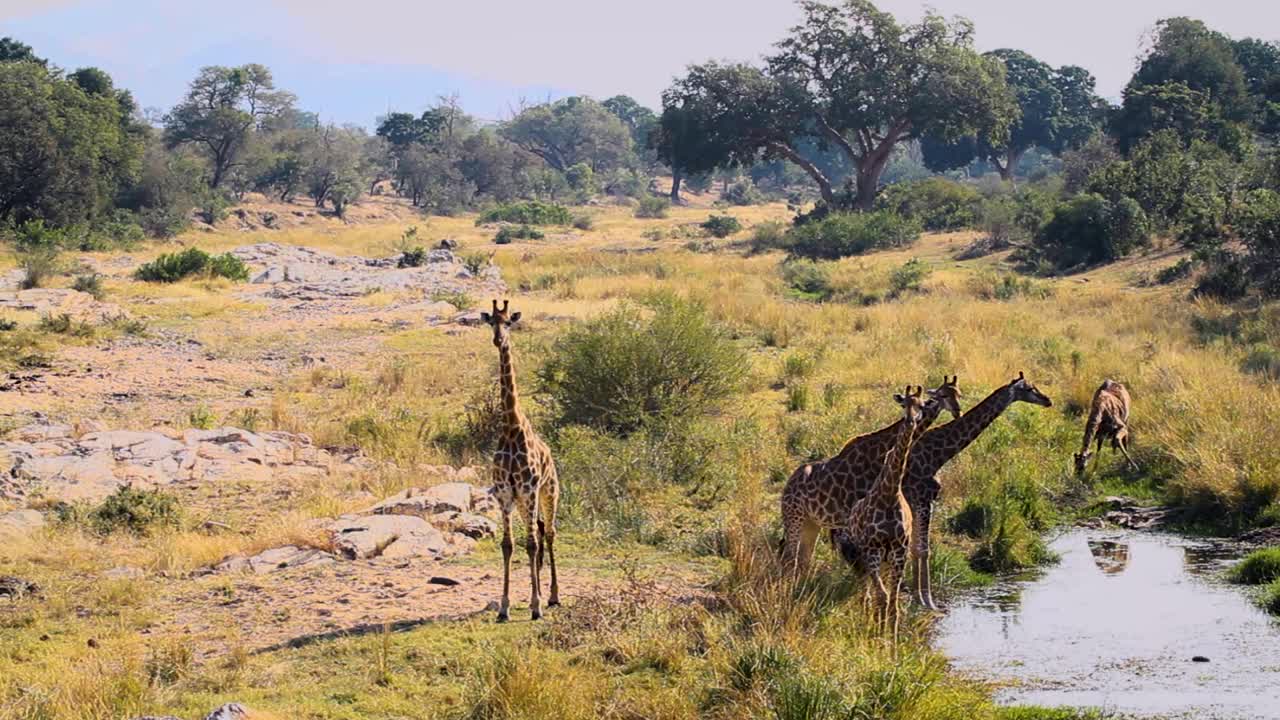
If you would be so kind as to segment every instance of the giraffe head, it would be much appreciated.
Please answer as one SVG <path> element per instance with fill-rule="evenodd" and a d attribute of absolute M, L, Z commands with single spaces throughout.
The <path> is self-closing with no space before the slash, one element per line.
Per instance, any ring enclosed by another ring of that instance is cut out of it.
<path fill-rule="evenodd" d="M 1092 457 L 1093 453 L 1090 449 L 1085 449 L 1082 451 L 1074 454 L 1074 466 L 1075 472 L 1078 477 L 1084 475 L 1088 460 Z"/>
<path fill-rule="evenodd" d="M 1011 383 L 1014 402 L 1025 402 L 1046 407 L 1052 407 L 1052 402 L 1050 398 L 1039 390 L 1025 378 L 1024 374 L 1020 371 L 1019 378 Z"/>
<path fill-rule="evenodd" d="M 917 385 L 913 393 L 912 388 L 908 385 L 901 394 L 895 394 L 894 399 L 903 409 L 904 419 L 908 426 L 914 427 L 922 420 L 924 412 L 923 388 Z"/>
<path fill-rule="evenodd" d="M 953 419 L 957 419 L 961 416 L 962 410 L 959 403 L 962 394 L 958 386 L 958 376 L 953 376 L 949 381 L 944 375 L 944 382 L 935 389 L 928 390 L 929 403 L 938 403 L 946 410 L 952 414 Z"/>
<path fill-rule="evenodd" d="M 492 302 L 492 313 L 481 313 L 481 320 L 491 326 L 494 332 L 493 340 L 495 347 L 502 348 L 509 342 L 509 328 L 519 321 L 521 312 L 509 312 L 509 300 L 504 300 L 500 310 L 498 306 L 498 302 L 495 298 Z"/>

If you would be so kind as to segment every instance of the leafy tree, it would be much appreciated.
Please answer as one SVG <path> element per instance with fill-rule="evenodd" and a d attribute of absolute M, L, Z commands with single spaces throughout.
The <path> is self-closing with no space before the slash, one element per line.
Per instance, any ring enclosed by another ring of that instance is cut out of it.
<path fill-rule="evenodd" d="M 586 163 L 596 174 L 630 165 L 634 159 L 630 129 L 615 114 L 596 101 L 583 97 L 571 97 L 556 102 L 527 108 L 499 129 L 503 136 L 523 149 L 543 159 L 549 166 L 562 173 L 578 163 Z"/>
<path fill-rule="evenodd" d="M 136 178 L 143 150 L 142 139 L 133 133 L 116 94 L 88 94 L 81 86 L 34 62 L 0 62 L 0 221 L 19 223 L 38 218 L 55 227 L 92 222 L 108 213 L 116 195 Z"/>
<path fill-rule="evenodd" d="M 315 138 L 307 164 L 308 193 L 319 209 L 329 201 L 340 218 L 346 206 L 355 200 L 364 184 L 364 179 L 360 172 L 361 162 L 361 152 L 365 138 L 363 131 L 355 128 L 338 128 L 331 124 L 315 134 Z"/>
<path fill-rule="evenodd" d="M 398 112 L 389 114 L 380 123 L 376 131 L 376 135 L 386 140 L 394 149 L 401 149 L 413 143 L 430 143 L 439 133 L 442 119 L 429 109 L 419 118 L 408 113 Z"/>
<path fill-rule="evenodd" d="M 290 108 L 295 100 L 290 93 L 276 90 L 270 71 L 262 65 L 251 64 L 235 68 L 215 66 L 203 68 L 191 84 L 185 97 L 166 118 L 165 137 L 170 147 L 190 144 L 200 149 L 211 165 L 210 187 L 218 188 L 247 145 L 251 133 Z"/>
<path fill-rule="evenodd" d="M 956 169 L 968 166 L 976 159 L 988 160 L 1005 181 L 1012 181 L 1014 173 L 1025 153 L 1036 146 L 1057 154 L 1083 143 L 1100 125 L 1102 101 L 1094 93 L 1095 80 L 1086 70 L 1072 65 L 1056 70 L 1021 50 L 1001 49 L 986 54 L 1004 63 L 1008 83 L 1016 97 L 1020 112 L 1003 142 L 993 143 L 972 135 L 949 143 L 926 138 L 923 147 L 926 165 L 936 170 Z"/>
<path fill-rule="evenodd" d="M 2 37 L 0 41 L 0 62 L 32 62 L 43 66 L 47 66 L 47 61 L 36 56 L 31 46 L 25 44 L 11 37 Z"/>
<path fill-rule="evenodd" d="M 1235 142 L 1235 134 L 1229 131 L 1228 124 L 1248 122 L 1253 114 L 1253 101 L 1250 97 L 1244 70 L 1237 61 L 1236 47 L 1228 37 L 1207 27 L 1203 22 L 1182 17 L 1159 20 L 1152 44 L 1124 91 L 1122 105 L 1113 121 L 1112 133 L 1126 153 L 1142 138 L 1161 130 L 1172 129 L 1180 133 L 1184 141 L 1208 138 L 1225 145 Z"/>
<path fill-rule="evenodd" d="M 1258 130 L 1269 135 L 1280 135 L 1280 43 L 1263 41 L 1251 38 L 1235 41 L 1234 47 L 1236 60 L 1244 73 L 1246 86 L 1254 102 L 1254 121 Z"/>
<path fill-rule="evenodd" d="M 863 210 L 871 208 L 884 171 L 898 145 L 925 135 L 948 141 L 980 132 L 999 143 L 1017 112 L 1000 63 L 973 50 L 971 23 L 961 20 L 950 22 L 930 12 L 917 24 L 905 26 L 867 0 L 846 0 L 836 5 L 806 0 L 801 3 L 804 18 L 777 47 L 763 71 L 742 65 L 697 65 L 668 92 L 667 107 L 682 106 L 682 100 L 698 100 L 704 109 L 696 118 L 721 140 L 710 145 L 718 165 L 759 158 L 784 159 L 799 166 L 812 178 L 828 206 L 851 205 Z M 841 150 L 853 167 L 853 198 L 838 201 L 831 179 L 798 149 L 804 139 Z"/>
<path fill-rule="evenodd" d="M 629 96 L 625 95 L 617 95 L 602 102 L 603 106 L 621 120 L 630 131 L 634 150 L 642 155 L 645 163 L 651 165 L 656 157 L 649 145 L 649 139 L 658 123 L 658 115 Z"/>
<path fill-rule="evenodd" d="M 663 98 L 664 110 L 656 127 L 651 131 L 648 142 L 658 158 L 672 169 L 673 179 L 670 195 L 671 203 L 680 203 L 681 184 L 686 178 L 706 176 L 719 165 L 729 161 L 731 157 L 727 140 L 716 134 L 718 120 L 723 108 L 705 84 L 688 83 L 666 91 Z"/>

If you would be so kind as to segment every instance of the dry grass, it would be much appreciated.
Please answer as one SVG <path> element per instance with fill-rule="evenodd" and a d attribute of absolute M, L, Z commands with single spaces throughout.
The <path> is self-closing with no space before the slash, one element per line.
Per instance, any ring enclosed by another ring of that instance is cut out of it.
<path fill-rule="evenodd" d="M 1078 278 L 1047 280 L 1002 300 L 995 287 L 1009 271 L 1001 254 L 957 263 L 953 258 L 973 234 L 931 235 L 907 250 L 839 261 L 829 268 L 835 297 L 885 296 L 890 272 L 915 257 L 931 268 L 922 292 L 878 304 L 800 302 L 788 292 L 778 253 L 749 256 L 733 247 L 755 224 L 785 216 L 785 207 L 731 208 L 747 229 L 707 253 L 686 249 L 682 229 L 706 219 L 707 208 L 674 208 L 665 220 L 636 220 L 627 208 L 592 209 L 596 227 L 500 247 L 495 257 L 526 320 L 515 335 L 518 371 L 530 414 L 544 422 L 532 373 L 561 327 L 659 290 L 698 298 L 749 353 L 742 393 L 705 424 L 709 434 L 742 419 L 754 428 L 739 468 L 715 497 L 675 486 L 649 491 L 636 503 L 665 530 L 646 538 L 686 561 L 719 563 L 718 605 L 640 604 L 604 618 L 577 606 L 541 629 L 462 622 L 379 636 L 354 637 L 256 657 L 240 653 L 188 663 L 178 639 L 140 635 L 153 619 L 150 598 L 186 588 L 185 574 L 230 555 L 286 544 L 325 545 L 313 523 L 418 482 L 417 466 L 458 460 L 446 439 L 458 437 L 467 403 L 495 381 L 496 353 L 483 329 L 379 328 L 360 322 L 327 319 L 321 327 L 274 327 L 264 306 L 241 299 L 226 282 L 194 282 L 160 286 L 109 279 L 108 296 L 155 325 L 196 336 L 217 358 L 243 359 L 266 347 L 294 347 L 308 342 L 361 347 L 336 365 L 281 371 L 270 399 L 258 404 L 262 427 L 310 433 L 319 445 L 358 446 L 387 466 L 366 476 L 329 478 L 236 522 L 233 534 L 209 534 L 189 525 L 148 539 L 94 537 L 76 528 L 57 528 L 0 547 L 0 573 L 27 576 L 52 589 L 41 604 L 0 609 L 0 720 L 95 720 L 166 711 L 195 717 L 232 698 L 292 717 L 653 718 L 830 717 L 803 711 L 814 706 L 891 718 L 991 718 L 995 713 L 985 689 L 949 675 L 913 620 L 897 652 L 866 631 L 855 588 L 835 572 L 798 584 L 780 579 L 774 560 L 778 482 L 803 458 L 799 448 L 835 449 L 844 438 L 891 422 L 893 389 L 958 373 L 968 407 L 1022 371 L 1055 400 L 1054 409 L 1016 407 L 946 470 L 939 528 L 962 504 L 1031 491 L 1044 504 L 1097 491 L 1148 491 L 1195 507 L 1224 527 L 1274 511 L 1280 455 L 1272 430 L 1280 423 L 1280 388 L 1240 369 L 1248 348 L 1198 337 L 1192 318 L 1225 316 L 1231 309 L 1185 299 L 1186 287 L 1153 287 L 1139 281 L 1172 257 L 1161 251 Z M 298 243 L 341 254 L 387 255 L 406 226 L 416 224 L 425 245 L 451 236 L 467 251 L 492 250 L 492 228 L 475 228 L 473 218 L 395 218 L 379 224 L 301 228 L 247 235 L 228 228 L 183 239 L 217 253 L 256 241 Z M 1085 485 L 1071 477 L 1070 462 L 1091 393 L 1107 376 L 1127 383 L 1134 397 L 1133 446 L 1145 472 L 1131 476 L 1107 453 Z M 575 525 L 570 517 L 560 532 L 585 559 L 613 542 Z M 144 569 L 141 579 L 104 583 L 97 575 L 120 565 Z M 225 333 L 231 319 L 252 321 L 253 335 Z M 358 302 L 376 310 L 396 298 L 375 294 Z M 139 263 L 170 248 L 158 246 L 132 254 Z M 969 540 L 939 539 L 969 550 Z"/>

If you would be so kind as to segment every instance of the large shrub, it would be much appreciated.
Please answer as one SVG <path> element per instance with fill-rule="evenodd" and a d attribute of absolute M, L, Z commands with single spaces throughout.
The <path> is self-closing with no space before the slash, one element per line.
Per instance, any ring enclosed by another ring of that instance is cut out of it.
<path fill-rule="evenodd" d="M 974 187 L 940 177 L 932 177 L 924 180 L 900 183 L 885 188 L 877 203 L 879 207 L 918 221 L 924 229 L 933 231 L 956 230 L 973 226 L 977 220 L 982 197 Z"/>
<path fill-rule="evenodd" d="M 477 225 L 498 222 L 506 222 L 524 225 L 568 225 L 574 220 L 569 210 L 561 205 L 536 201 L 527 201 L 501 204 L 482 213 L 476 221 Z"/>
<path fill-rule="evenodd" d="M 730 215 L 712 215 L 699 226 L 710 235 L 719 238 L 724 238 L 742 230 L 742 225 L 738 219 Z"/>
<path fill-rule="evenodd" d="M 537 374 L 562 425 L 585 425 L 620 434 L 630 433 L 655 420 L 674 419 L 703 411 L 735 390 L 745 362 L 744 352 L 731 341 L 725 329 L 713 322 L 700 304 L 668 295 L 657 295 L 641 305 L 628 304 L 571 329 L 560 336 Z"/>
<path fill-rule="evenodd" d="M 1096 194 L 1082 194 L 1063 202 L 1055 209 L 1049 222 L 1041 229 L 1037 242 L 1041 251 L 1058 267 L 1066 267 L 1112 261 L 1127 255 L 1137 248 L 1147 243 L 1149 230 L 1145 214 L 1136 201 L 1126 197 L 1113 201 Z"/>
<path fill-rule="evenodd" d="M 722 193 L 721 198 L 724 202 L 739 206 L 756 205 L 764 202 L 765 198 L 750 178 L 743 178 L 734 182 Z"/>
<path fill-rule="evenodd" d="M 918 239 L 921 231 L 919 223 L 887 210 L 864 213 L 833 213 L 819 220 L 813 220 L 792 228 L 788 233 L 787 248 L 791 255 L 812 259 L 837 259 L 876 250 L 899 248 L 911 245 Z"/>
<path fill-rule="evenodd" d="M 223 277 L 236 281 L 244 281 L 248 279 L 248 269 L 241 260 L 229 253 L 214 256 L 198 248 L 190 248 L 178 253 L 163 254 L 154 260 L 139 267 L 135 273 L 136 278 L 144 281 L 172 283 L 191 276 L 204 275 L 211 277 Z"/>
<path fill-rule="evenodd" d="M 1248 251 L 1246 261 L 1250 278 L 1262 293 L 1269 297 L 1280 297 L 1280 193 L 1265 189 L 1252 191 L 1245 198 L 1237 212 L 1236 229 L 1238 234 Z"/>
<path fill-rule="evenodd" d="M 635 217 L 641 219 L 658 219 L 667 217 L 670 206 L 670 201 L 666 198 L 654 196 L 647 196 L 640 199 L 634 213 Z"/>

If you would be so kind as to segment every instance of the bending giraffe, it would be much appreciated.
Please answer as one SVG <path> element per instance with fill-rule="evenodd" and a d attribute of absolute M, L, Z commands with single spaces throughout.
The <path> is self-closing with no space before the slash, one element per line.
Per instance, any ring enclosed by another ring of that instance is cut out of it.
<path fill-rule="evenodd" d="M 1127 448 L 1129 436 L 1128 423 L 1131 401 L 1128 391 L 1123 384 L 1106 379 L 1093 395 L 1090 413 L 1087 419 L 1081 451 L 1074 456 L 1075 470 L 1078 476 L 1083 475 L 1088 461 L 1096 452 L 1090 450 L 1090 444 L 1096 440 L 1096 451 L 1100 452 L 1104 441 L 1110 440 L 1112 447 L 1122 453 L 1132 468 L 1137 470 L 1138 466 L 1129 454 Z"/>
<path fill-rule="evenodd" d="M 784 531 L 783 550 L 783 563 L 795 572 L 803 571 L 812 557 L 815 541 L 821 531 L 844 532 L 854 504 L 866 494 L 878 476 L 887 453 L 895 443 L 902 419 L 878 431 L 856 437 L 848 441 L 838 454 L 828 459 L 805 464 L 792 473 L 782 492 L 781 511 Z M 929 398 L 923 405 L 923 414 L 916 426 L 915 433 L 920 434 L 946 409 L 955 417 L 960 417 L 958 378 L 945 379 L 941 386 L 928 392 Z"/>
<path fill-rule="evenodd" d="M 503 588 L 497 619 L 501 623 L 509 620 L 509 597 L 511 558 L 513 552 L 511 514 L 517 508 L 526 527 L 526 545 L 531 575 L 530 609 L 533 620 L 541 619 L 540 576 L 545 552 L 550 562 L 550 592 L 547 607 L 559 606 L 557 570 L 554 549 L 559 491 L 557 472 L 549 447 L 536 433 L 520 408 L 511 351 L 510 328 L 520 319 L 521 313 L 508 311 L 509 301 L 504 301 L 500 310 L 495 298 L 492 313 L 481 313 L 482 320 L 492 327 L 494 345 L 499 349 L 502 404 L 502 431 L 494 457 L 494 493 L 502 513 Z"/>
<path fill-rule="evenodd" d="M 867 573 L 868 592 L 874 599 L 873 614 L 881 632 L 891 632 L 896 643 L 900 611 L 899 594 L 909 552 L 912 532 L 912 512 L 901 490 L 916 430 L 924 415 L 923 391 L 918 385 L 913 395 L 908 385 L 904 393 L 895 395 L 894 399 L 903 409 L 903 418 L 896 426 L 894 442 L 883 463 L 876 479 L 866 495 L 855 503 L 847 522 L 847 532 L 859 551 L 859 558 Z"/>
<path fill-rule="evenodd" d="M 912 448 L 903 490 L 913 515 L 913 555 L 917 602 L 933 611 L 938 609 L 932 598 L 929 571 L 930 544 L 929 537 L 932 508 L 941 491 L 941 485 L 936 476 L 942 467 L 966 448 L 1006 410 L 1014 403 L 1021 402 L 1044 407 L 1052 407 L 1052 400 L 1039 390 L 1020 372 L 1018 378 L 997 389 L 961 417 L 951 422 L 923 433 Z M 860 553 L 845 531 L 839 531 L 833 538 L 847 562 L 853 562 Z"/>

